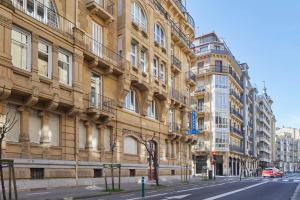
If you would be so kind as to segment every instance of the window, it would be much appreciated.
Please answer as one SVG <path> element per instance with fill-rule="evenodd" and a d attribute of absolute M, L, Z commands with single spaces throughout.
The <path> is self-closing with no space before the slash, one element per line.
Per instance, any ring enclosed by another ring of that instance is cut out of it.
<path fill-rule="evenodd" d="M 229 123 L 228 121 L 228 117 L 227 113 L 220 113 L 216 112 L 215 121 L 216 127 L 219 128 L 228 128 Z"/>
<path fill-rule="evenodd" d="M 156 107 L 156 103 L 155 100 L 152 100 L 149 106 L 148 107 L 148 115 L 149 117 L 154 119 L 158 119 Z"/>
<path fill-rule="evenodd" d="M 30 142 L 38 144 L 40 144 L 41 133 L 42 129 L 42 122 L 41 117 L 40 117 L 38 112 L 34 110 L 32 110 L 29 119 L 29 132 Z"/>
<path fill-rule="evenodd" d="M 136 176 L 136 170 L 134 169 L 129 169 L 129 176 L 132 177 Z"/>
<path fill-rule="evenodd" d="M 160 76 L 159 77 L 161 81 L 165 82 L 165 65 L 162 63 L 161 62 L 160 69 Z"/>
<path fill-rule="evenodd" d="M 81 149 L 85 149 L 86 143 L 86 128 L 83 121 L 80 121 L 79 124 L 79 148 Z"/>
<path fill-rule="evenodd" d="M 140 67 L 141 67 L 143 72 L 146 73 L 147 73 L 147 60 L 146 51 L 145 50 L 141 50 L 140 59 Z"/>
<path fill-rule="evenodd" d="M 215 87 L 218 88 L 228 88 L 228 77 L 226 76 L 218 75 L 214 75 L 215 81 Z"/>
<path fill-rule="evenodd" d="M 99 136 L 98 131 L 98 127 L 97 129 L 96 125 L 92 125 L 92 147 L 94 150 L 98 150 L 98 141 L 99 139 L 98 134 Z"/>
<path fill-rule="evenodd" d="M 229 137 L 228 133 L 222 132 L 216 132 L 215 141 L 215 146 L 216 148 L 220 148 L 225 149 L 223 148 L 228 148 L 229 141 Z"/>
<path fill-rule="evenodd" d="M 60 130 L 59 125 L 59 115 L 53 114 L 52 113 L 49 117 L 48 125 L 49 127 L 49 136 L 50 142 L 52 146 L 59 146 L 59 137 L 60 133 L 59 135 Z"/>
<path fill-rule="evenodd" d="M 21 116 L 20 113 L 17 109 L 17 107 L 12 105 L 8 105 L 7 111 L 8 110 L 10 116 L 13 117 L 15 116 L 16 123 L 15 124 L 11 130 L 5 135 L 7 141 L 18 142 L 19 142 L 20 130 L 21 121 L 20 123 Z"/>
<path fill-rule="evenodd" d="M 122 16 L 123 10 L 123 0 L 118 0 L 118 16 Z"/>
<path fill-rule="evenodd" d="M 125 98 L 124 105 L 124 106 L 126 109 L 134 111 L 138 113 L 139 111 L 138 107 L 136 94 L 134 90 L 130 90 Z"/>
<path fill-rule="evenodd" d="M 31 179 L 44 179 L 44 168 L 30 168 L 31 175 Z"/>
<path fill-rule="evenodd" d="M 14 26 L 13 26 L 12 30 L 11 45 L 11 49 L 12 63 L 14 67 L 20 68 L 29 71 L 31 70 L 31 35 L 27 32 L 21 29 Z"/>
<path fill-rule="evenodd" d="M 103 170 L 101 169 L 94 169 L 94 178 L 101 178 L 103 175 Z"/>
<path fill-rule="evenodd" d="M 215 60 L 215 68 L 216 72 L 222 72 L 222 61 L 218 60 Z"/>
<path fill-rule="evenodd" d="M 131 50 L 130 55 L 131 55 L 130 59 L 132 67 L 133 66 L 137 66 L 137 44 L 133 43 L 131 43 Z"/>
<path fill-rule="evenodd" d="M 61 49 L 58 53 L 58 60 L 59 74 L 59 78 L 60 82 L 67 85 L 71 85 L 72 83 L 72 58 L 71 54 Z"/>
<path fill-rule="evenodd" d="M 136 24 L 142 29 L 145 31 L 147 31 L 147 21 L 145 13 L 142 8 L 137 2 L 133 1 L 131 7 L 132 21 Z"/>
<path fill-rule="evenodd" d="M 49 0 L 19 0 L 15 1 L 16 2 L 16 6 L 17 8 L 25 11 L 26 13 L 27 14 L 36 19 L 44 23 L 46 23 L 54 27 L 58 27 L 57 19 L 57 15 L 55 10 L 53 2 Z"/>
<path fill-rule="evenodd" d="M 134 138 L 130 136 L 126 136 L 124 139 L 124 153 L 126 154 L 137 155 L 138 152 L 137 147 L 137 140 Z"/>
<path fill-rule="evenodd" d="M 175 170 L 173 168 L 171 171 L 171 175 L 175 175 Z"/>
<path fill-rule="evenodd" d="M 111 145 L 110 147 L 111 141 L 111 129 L 106 127 L 104 130 L 104 145 L 105 151 L 110 151 L 111 149 Z"/>
<path fill-rule="evenodd" d="M 158 76 L 158 59 L 155 57 L 153 60 L 152 73 L 155 78 L 159 77 Z"/>
<path fill-rule="evenodd" d="M 161 26 L 157 23 L 154 26 L 154 38 L 155 42 L 157 42 L 161 47 L 165 47 L 165 35 L 163 30 Z"/>
<path fill-rule="evenodd" d="M 39 74 L 46 77 L 51 78 L 52 68 L 51 70 L 52 65 L 51 61 L 52 61 L 51 53 L 52 53 L 51 47 L 52 46 L 47 43 L 43 41 L 40 41 L 38 45 L 38 62 Z"/>
<path fill-rule="evenodd" d="M 92 25 L 93 41 L 92 50 L 93 48 L 93 53 L 98 56 L 101 57 L 102 57 L 102 31 L 103 33 L 102 28 L 102 26 L 101 26 L 95 22 L 93 22 Z"/>
<path fill-rule="evenodd" d="M 221 110 L 228 109 L 229 107 L 229 101 L 228 94 L 220 93 L 216 93 L 215 98 L 216 96 L 216 108 L 217 110 Z"/>
<path fill-rule="evenodd" d="M 123 56 L 123 35 L 119 35 L 118 37 L 118 41 L 117 45 L 118 53 L 119 55 Z"/>

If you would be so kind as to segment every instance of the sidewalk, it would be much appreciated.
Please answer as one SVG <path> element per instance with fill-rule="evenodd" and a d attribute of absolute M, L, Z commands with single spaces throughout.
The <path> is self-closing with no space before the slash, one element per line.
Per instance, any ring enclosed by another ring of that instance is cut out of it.
<path fill-rule="evenodd" d="M 19 198 L 25 200 L 43 200 L 43 199 L 47 200 L 70 199 L 90 198 L 95 197 L 109 195 L 110 193 L 104 191 L 105 185 L 102 184 L 100 185 L 81 186 L 77 187 L 67 187 L 63 188 L 47 189 L 32 191 L 27 191 L 19 192 Z M 168 187 L 177 186 L 195 183 L 206 182 L 208 181 L 202 181 L 200 177 L 191 177 L 189 183 L 182 183 L 179 177 L 160 177 L 160 186 L 156 187 L 154 181 L 148 182 L 146 179 L 145 186 L 145 190 L 158 189 Z M 140 191 L 140 180 L 135 182 L 129 183 L 125 183 L 121 184 L 121 189 L 122 189 L 121 193 L 125 193 L 129 192 Z M 118 187 L 117 179 L 115 183 L 115 188 L 119 188 Z M 221 180 L 220 178 L 217 180 Z"/>

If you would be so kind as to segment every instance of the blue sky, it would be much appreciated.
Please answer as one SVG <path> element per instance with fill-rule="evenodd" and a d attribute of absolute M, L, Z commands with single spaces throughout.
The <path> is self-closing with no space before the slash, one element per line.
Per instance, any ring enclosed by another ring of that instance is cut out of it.
<path fill-rule="evenodd" d="M 257 86 L 260 92 L 262 92 L 263 85 L 262 81 L 266 81 L 267 91 L 274 101 L 273 108 L 277 121 L 276 127 L 288 126 L 300 129 L 300 85 L 298 80 L 300 80 L 300 62 L 296 62 L 300 57 L 300 1 L 296 0 L 186 0 L 186 6 L 196 23 L 197 35 L 208 32 L 215 31 L 220 37 L 224 39 L 234 55 L 240 62 L 247 62 L 250 67 L 250 73 L 252 84 Z"/>

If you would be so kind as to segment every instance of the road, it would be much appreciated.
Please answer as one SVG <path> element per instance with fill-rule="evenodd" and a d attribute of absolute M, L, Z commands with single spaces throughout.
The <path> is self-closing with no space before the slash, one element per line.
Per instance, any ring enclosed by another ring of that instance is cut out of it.
<path fill-rule="evenodd" d="M 189 185 L 171 188 L 160 189 L 158 190 L 146 191 L 146 195 L 144 199 L 155 200 L 170 200 L 174 199 L 193 200 L 245 200 L 289 200 L 293 195 L 299 183 L 300 186 L 300 175 L 294 174 L 281 178 L 253 178 L 245 179 L 241 181 L 237 178 L 226 178 L 221 181 L 217 182 L 197 183 Z M 143 199 L 140 197 L 140 193 L 136 192 L 131 193 L 114 195 L 102 197 L 92 198 L 87 199 L 90 200 L 112 200 L 116 199 L 129 200 L 136 200 Z"/>

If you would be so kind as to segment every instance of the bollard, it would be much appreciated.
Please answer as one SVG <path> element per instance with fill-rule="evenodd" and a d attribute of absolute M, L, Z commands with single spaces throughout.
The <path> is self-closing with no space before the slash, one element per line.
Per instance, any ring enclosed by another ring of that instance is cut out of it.
<path fill-rule="evenodd" d="M 144 186 L 144 177 L 142 177 L 141 182 L 141 197 L 145 197 Z"/>

